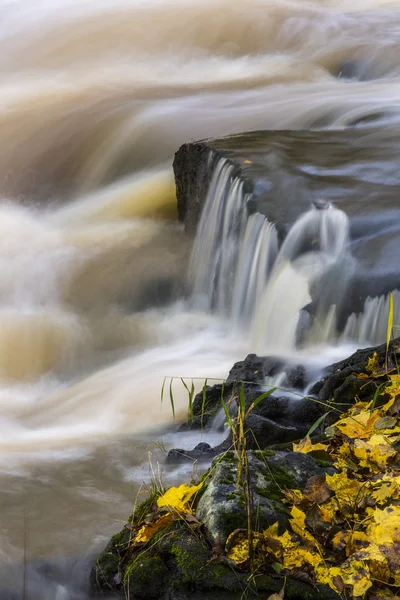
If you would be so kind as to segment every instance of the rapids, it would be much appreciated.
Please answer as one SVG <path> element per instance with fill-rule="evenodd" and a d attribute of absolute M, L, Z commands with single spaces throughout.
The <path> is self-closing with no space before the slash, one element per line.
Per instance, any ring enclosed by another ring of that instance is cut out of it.
<path fill-rule="evenodd" d="M 351 315 L 343 329 L 336 328 L 332 306 L 320 303 L 315 322 L 304 327 L 301 347 L 296 344 L 313 283 L 350 256 L 346 215 L 334 207 L 322 212 L 312 208 L 296 222 L 280 249 L 273 223 L 257 214 L 242 222 L 239 235 L 232 235 L 231 221 L 244 198 L 240 182 L 230 181 L 227 165 L 220 165 L 209 192 L 212 211 L 205 211 L 194 246 L 178 222 L 171 162 L 174 153 L 184 141 L 259 129 L 342 128 L 352 124 L 368 129 L 370 119 L 396 136 L 400 133 L 400 2 L 393 0 L 251 0 L 233 2 L 226 0 L 1 0 L 0 13 L 0 355 L 0 598 L 20 598 L 24 587 L 29 600 L 70 600 L 86 597 L 88 567 L 92 556 L 130 513 L 142 480 L 148 478 L 147 460 L 163 462 L 162 446 L 177 443 L 168 431 L 173 419 L 168 401 L 159 402 L 163 377 L 224 378 L 234 362 L 250 351 L 277 352 L 317 362 L 320 367 L 362 345 L 381 340 L 386 326 L 387 299 L 367 299 L 363 313 Z M 177 418 L 183 418 L 188 397 L 182 385 L 174 383 Z M 318 236 L 318 250 L 303 256 L 300 250 L 306 236 Z M 191 437 L 179 440 L 179 446 L 194 446 Z M 23 577 L 23 554 L 29 563 Z"/>

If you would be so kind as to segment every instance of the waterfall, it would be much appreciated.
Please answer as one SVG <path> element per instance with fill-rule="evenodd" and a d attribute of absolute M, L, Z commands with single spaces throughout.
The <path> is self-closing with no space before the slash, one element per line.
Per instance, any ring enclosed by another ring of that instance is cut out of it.
<path fill-rule="evenodd" d="M 206 309 L 213 309 L 222 314 L 229 314 L 231 305 L 230 298 L 230 291 L 233 285 L 238 252 L 243 233 L 243 227 L 247 221 L 246 204 L 249 196 L 244 193 L 242 180 L 234 175 L 234 166 L 222 157 L 215 166 L 198 228 L 190 265 L 190 271 L 192 275 L 193 293 L 196 304 Z"/>
<path fill-rule="evenodd" d="M 384 342 L 386 337 L 389 309 L 389 300 L 388 295 L 383 295 L 378 297 L 369 297 L 365 300 L 363 311 L 358 314 L 352 313 L 347 321 L 345 328 L 341 337 L 342 341 L 356 339 L 361 345 L 369 344 L 376 345 Z M 393 320 L 394 328 L 398 327 L 400 323 L 400 291 L 396 289 L 393 293 Z"/>
<path fill-rule="evenodd" d="M 243 181 L 235 173 L 235 167 L 224 157 L 216 162 L 197 233 L 190 265 L 193 288 L 193 300 L 197 307 L 215 312 L 231 320 L 233 325 L 250 330 L 251 349 L 261 354 L 289 352 L 299 347 L 346 342 L 355 342 L 361 345 L 381 343 L 386 337 L 388 306 L 388 297 L 366 299 L 363 313 L 350 315 L 343 330 L 338 331 L 337 318 L 338 309 L 345 300 L 348 287 L 357 264 L 350 252 L 349 219 L 343 211 L 324 201 L 314 202 L 308 211 L 300 215 L 292 225 L 279 247 L 276 226 L 260 213 L 249 213 L 248 204 L 251 195 L 244 192 Z M 396 321 L 400 323 L 400 292 L 395 292 Z M 311 308 L 310 314 L 306 308 L 309 304 Z"/>

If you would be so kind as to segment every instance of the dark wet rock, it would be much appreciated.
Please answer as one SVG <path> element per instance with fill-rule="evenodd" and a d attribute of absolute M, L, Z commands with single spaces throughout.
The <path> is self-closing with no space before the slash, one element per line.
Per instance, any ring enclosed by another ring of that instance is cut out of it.
<path fill-rule="evenodd" d="M 260 357 L 254 354 L 249 354 L 244 360 L 235 363 L 230 372 L 225 383 L 207 387 L 196 395 L 193 402 L 192 416 L 188 423 L 182 425 L 183 429 L 207 428 L 212 425 L 213 419 L 222 406 L 221 399 L 228 403 L 233 396 L 238 396 L 243 387 L 247 407 L 264 392 L 268 390 L 264 383 L 266 377 L 273 377 L 281 372 L 285 366 L 285 361 L 271 357 Z M 299 364 L 288 368 L 281 387 L 302 390 L 308 382 L 308 375 L 305 368 Z M 276 412 L 283 416 L 287 408 L 287 400 L 270 397 L 258 405 L 257 413 L 267 418 L 275 418 L 259 410 L 270 411 L 273 416 Z"/>
<path fill-rule="evenodd" d="M 377 393 L 377 388 L 381 386 L 375 401 L 380 402 L 384 397 L 384 391 L 386 359 L 386 344 L 377 347 L 359 350 L 351 356 L 327 368 L 323 377 L 311 387 L 306 396 L 279 396 L 278 390 L 257 403 L 245 420 L 246 436 L 249 449 L 264 449 L 285 444 L 289 447 L 291 442 L 302 439 L 321 416 L 326 416 L 314 433 L 318 435 L 327 426 L 337 420 L 339 414 L 343 412 L 358 399 L 362 401 L 370 401 Z M 246 359 L 235 364 L 230 373 L 230 378 L 224 386 L 219 385 L 208 388 L 197 396 L 193 405 L 193 419 L 189 427 L 211 427 L 216 413 L 221 410 L 221 396 L 229 406 L 233 417 L 237 415 L 237 402 L 242 386 L 247 410 L 267 389 L 261 384 L 267 374 L 279 372 L 283 365 L 282 361 L 269 358 L 261 358 L 251 353 Z M 179 462 L 209 459 L 232 445 L 232 436 L 228 435 L 224 443 L 216 448 L 209 448 L 201 445 L 192 451 L 172 450 L 168 457 L 169 464 L 178 464 Z M 286 385 L 290 381 L 293 387 L 305 384 L 309 375 L 301 365 L 287 370 Z M 390 344 L 388 355 L 388 367 L 393 368 L 400 363 L 400 341 L 396 340 Z M 367 381 L 358 375 L 367 373 L 368 363 L 375 351 L 378 368 L 381 372 L 379 377 Z M 249 384 L 241 384 L 235 379 L 242 376 L 248 377 Z"/>
<path fill-rule="evenodd" d="M 217 448 L 212 448 L 208 443 L 202 442 L 197 445 L 194 449 L 189 451 L 182 449 L 173 449 L 168 453 L 166 461 L 166 465 L 175 465 L 180 464 L 184 462 L 195 462 L 210 461 L 213 457 L 217 455 L 219 451 Z"/>
<path fill-rule="evenodd" d="M 124 593 L 114 589 L 113 597 L 125 598 L 129 597 L 138 600 L 242 600 L 244 592 L 249 599 L 268 598 L 271 593 L 280 591 L 283 583 L 281 579 L 265 574 L 258 576 L 255 586 L 249 585 L 248 574 L 235 571 L 224 563 L 212 560 L 212 551 L 207 539 L 195 533 L 179 523 L 175 525 L 154 544 L 151 549 L 134 556 L 128 554 L 126 565 L 122 567 L 124 571 Z M 288 577 L 285 588 L 285 598 L 292 599 L 306 597 L 312 600 L 331 600 L 339 598 L 325 586 L 320 587 L 317 594 L 313 587 Z M 109 594 L 111 589 L 96 589 L 97 595 Z"/>
<path fill-rule="evenodd" d="M 221 407 L 221 399 L 227 400 L 232 393 L 234 388 L 233 382 L 223 384 L 219 384 L 212 386 L 208 386 L 196 395 L 193 401 L 192 416 L 185 428 L 189 427 L 190 429 L 203 428 L 211 424 L 213 418 Z"/>
<path fill-rule="evenodd" d="M 175 155 L 173 166 L 175 174 L 176 190 L 179 219 L 184 221 L 186 230 L 193 233 L 196 229 L 207 192 L 212 173 L 209 162 L 209 148 L 203 143 L 184 144 Z"/>
<path fill-rule="evenodd" d="M 234 364 L 234 365 L 230 371 L 227 380 L 229 382 L 244 382 L 261 383 L 268 376 L 274 376 L 281 370 L 284 365 L 284 361 L 274 358 L 266 358 L 260 357 L 255 354 L 249 354 L 245 359 Z"/>
<path fill-rule="evenodd" d="M 122 531 L 112 537 L 105 549 L 96 561 L 92 569 L 90 576 L 91 588 L 101 595 L 108 595 L 112 594 L 117 596 L 122 595 L 124 589 L 122 576 L 123 574 L 122 564 L 125 556 L 130 537 L 130 532 L 126 527 Z"/>
<path fill-rule="evenodd" d="M 386 365 L 390 370 L 396 367 L 400 360 L 400 339 L 396 339 L 390 343 L 388 352 L 386 352 L 386 343 L 379 346 L 359 350 L 348 358 L 332 365 L 325 370 L 325 376 L 310 388 L 310 394 L 318 397 L 319 402 L 323 403 L 334 402 L 340 403 L 341 408 L 344 412 L 347 405 L 353 404 L 356 398 L 365 401 L 369 401 L 374 397 L 378 387 L 385 382 Z M 376 363 L 381 376 L 375 380 L 371 378 L 368 382 L 356 376 L 368 372 L 368 361 L 376 352 Z M 384 387 L 378 394 L 377 400 L 384 395 Z"/>
<path fill-rule="evenodd" d="M 248 449 L 257 449 L 292 441 L 300 438 L 307 433 L 307 428 L 303 428 L 301 432 L 298 427 L 292 426 L 286 426 L 257 414 L 249 414 L 245 419 L 245 426 L 247 445 Z"/>

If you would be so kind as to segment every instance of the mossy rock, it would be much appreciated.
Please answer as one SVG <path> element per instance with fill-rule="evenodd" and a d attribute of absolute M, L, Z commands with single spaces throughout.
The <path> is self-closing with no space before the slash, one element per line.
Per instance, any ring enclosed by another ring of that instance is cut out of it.
<path fill-rule="evenodd" d="M 143 551 L 140 555 L 135 557 L 127 567 L 124 576 L 124 588 L 127 596 L 133 599 L 159 599 L 165 590 L 168 579 L 168 570 L 160 556 L 147 554 Z"/>
<path fill-rule="evenodd" d="M 102 595 L 128 596 L 137 600 L 239 600 L 245 595 L 247 599 L 266 598 L 282 588 L 282 580 L 274 575 L 260 574 L 249 583 L 249 573 L 237 571 L 225 556 L 223 550 L 226 539 L 232 531 L 247 527 L 247 499 L 242 485 L 238 485 L 237 458 L 233 452 L 227 452 L 216 460 L 208 474 L 204 476 L 204 492 L 198 503 L 197 516 L 203 525 L 177 520 L 157 532 L 148 545 L 133 548 L 130 543 L 131 527 L 126 528 L 114 536 L 97 561 L 92 573 L 92 584 L 96 593 Z M 301 488 L 309 477 L 322 474 L 324 470 L 310 457 L 300 453 L 248 451 L 247 455 L 248 467 L 247 477 L 252 495 L 252 528 L 261 530 L 278 520 L 282 530 L 288 525 L 287 505 L 283 501 L 283 490 Z M 299 587 L 296 582 L 297 587 L 288 586 L 285 598 L 317 598 L 312 587 L 300 582 L 300 587 L 305 586 L 301 596 L 297 595 Z M 130 524 L 137 526 L 153 507 L 154 498 L 149 498 L 137 508 Z M 318 599 L 336 597 L 324 594 L 318 593 Z"/>
<path fill-rule="evenodd" d="M 113 536 L 105 549 L 99 557 L 92 569 L 90 578 L 92 589 L 101 594 L 108 594 L 111 592 L 117 596 L 123 596 L 123 575 L 124 569 L 123 562 L 127 547 L 130 535 L 130 531 L 125 528 L 121 531 Z"/>

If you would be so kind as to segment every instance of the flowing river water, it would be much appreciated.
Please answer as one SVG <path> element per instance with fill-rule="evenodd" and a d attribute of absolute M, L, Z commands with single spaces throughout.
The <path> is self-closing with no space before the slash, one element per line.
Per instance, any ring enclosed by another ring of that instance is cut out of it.
<path fill-rule="evenodd" d="M 172 416 L 169 402 L 159 403 L 163 376 L 225 378 L 232 364 L 250 351 L 294 353 L 299 312 L 309 300 L 309 285 L 335 263 L 342 264 L 347 251 L 348 233 L 345 214 L 333 207 L 323 217 L 312 211 L 302 216 L 279 253 L 271 224 L 251 219 L 242 232 L 246 243 L 264 234 L 256 248 L 242 243 L 235 280 L 219 285 L 217 307 L 206 287 L 214 267 L 212 248 L 221 223 L 210 215 L 190 261 L 192 242 L 177 221 L 175 192 L 171 165 L 174 152 L 184 141 L 259 129 L 340 128 L 357 123 L 367 129 L 369 118 L 395 136 L 400 133 L 400 3 L 388 0 L 314 0 L 248 0 L 242 1 L 210 0 L 1 0 L 0 5 L 0 385 L 0 598 L 20 598 L 24 587 L 30 600 L 86 598 L 88 566 L 111 533 L 119 529 L 131 510 L 142 481 L 149 479 L 149 464 L 163 461 L 162 445 L 194 446 L 200 436 L 177 440 L 171 432 Z M 341 335 L 332 330 L 329 310 L 324 312 L 308 338 L 308 356 L 318 356 L 317 367 L 349 353 L 357 345 L 381 340 L 384 327 L 385 299 L 366 304 L 364 316 L 351 318 Z M 297 261 L 300 237 L 318 235 L 320 250 L 311 261 Z M 183 418 L 188 397 L 182 385 L 174 384 L 177 417 Z M 186 298 L 188 266 L 196 299 Z M 228 283 L 234 291 L 232 298 L 223 291 Z M 250 273 L 248 263 L 252 256 L 258 257 Z M 289 300 L 288 285 L 297 292 Z M 175 474 L 164 474 L 166 482 Z"/>

